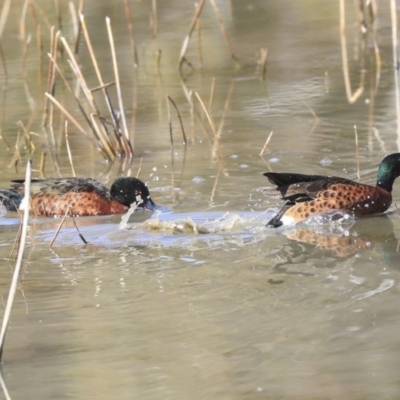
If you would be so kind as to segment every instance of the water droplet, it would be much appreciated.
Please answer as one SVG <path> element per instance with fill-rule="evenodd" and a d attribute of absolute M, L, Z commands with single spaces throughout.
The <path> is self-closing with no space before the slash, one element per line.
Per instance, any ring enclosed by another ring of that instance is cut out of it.
<path fill-rule="evenodd" d="M 192 182 L 196 184 L 200 184 L 200 183 L 204 182 L 204 178 L 200 177 L 201 176 L 197 176 L 193 178 L 192 181 Z"/>
<path fill-rule="evenodd" d="M 332 160 L 330 158 L 326 157 L 325 157 L 320 160 L 320 164 L 323 166 L 328 166 L 332 164 Z"/>

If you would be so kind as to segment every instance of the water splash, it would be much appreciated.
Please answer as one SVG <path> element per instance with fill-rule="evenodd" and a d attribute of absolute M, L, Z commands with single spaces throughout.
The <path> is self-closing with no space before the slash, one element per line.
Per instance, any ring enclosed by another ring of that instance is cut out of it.
<path fill-rule="evenodd" d="M 352 296 L 357 300 L 363 300 L 388 290 L 394 286 L 395 282 L 393 279 L 384 279 L 381 283 L 378 288 L 366 292 L 358 295 Z"/>
<path fill-rule="evenodd" d="M 180 218 L 176 215 L 167 216 L 162 214 L 156 215 L 140 224 L 134 225 L 128 229 L 142 229 L 153 232 L 159 232 L 177 234 L 204 234 L 230 232 L 244 230 L 260 226 L 265 230 L 265 222 L 270 217 L 265 217 L 265 213 L 254 213 L 242 214 L 228 212 L 211 219 L 209 213 L 203 214 L 209 218 L 201 218 L 201 214 L 197 215 L 184 215 Z"/>
<path fill-rule="evenodd" d="M 356 222 L 355 218 L 349 214 L 341 210 L 333 210 L 331 211 L 313 215 L 306 219 L 303 224 L 310 228 L 314 230 L 338 234 L 347 235 L 350 229 Z"/>

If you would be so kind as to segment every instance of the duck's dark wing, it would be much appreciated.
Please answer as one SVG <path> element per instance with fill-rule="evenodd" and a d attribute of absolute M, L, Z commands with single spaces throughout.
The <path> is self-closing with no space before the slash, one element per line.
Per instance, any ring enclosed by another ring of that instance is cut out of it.
<path fill-rule="evenodd" d="M 48 178 L 46 179 L 32 179 L 31 184 L 31 194 L 45 194 L 47 193 L 61 195 L 70 192 L 89 192 L 87 193 L 95 192 L 104 198 L 110 198 L 109 190 L 106 186 L 96 180 L 89 178 Z M 13 180 L 10 190 L 16 193 L 24 194 L 24 180 Z"/>
<path fill-rule="evenodd" d="M 277 185 L 278 187 L 297 183 L 321 181 L 327 178 L 327 176 L 317 175 L 308 175 L 293 173 L 283 173 L 268 172 L 263 174 L 263 175 L 267 177 L 270 182 Z"/>
<path fill-rule="evenodd" d="M 331 186 L 338 183 L 353 185 L 356 183 L 344 178 L 323 176 L 319 175 L 307 175 L 291 173 L 278 173 L 268 172 L 264 174 L 272 184 L 277 185 L 275 192 L 279 192 L 284 200 L 288 201 L 292 204 L 298 202 L 309 201 L 316 198 L 319 192 L 327 189 Z"/>

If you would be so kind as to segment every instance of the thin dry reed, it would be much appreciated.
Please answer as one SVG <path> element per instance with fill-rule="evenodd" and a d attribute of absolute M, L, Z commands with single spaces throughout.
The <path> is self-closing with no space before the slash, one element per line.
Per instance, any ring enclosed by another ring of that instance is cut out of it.
<path fill-rule="evenodd" d="M 399 69 L 398 50 L 397 27 L 397 4 L 396 0 L 390 0 L 391 13 L 392 31 L 392 40 L 393 56 L 394 76 L 396 99 L 396 106 L 397 128 L 397 141 L 398 149 L 400 149 L 400 100 L 399 77 Z"/>
<path fill-rule="evenodd" d="M 178 67 L 179 65 L 179 70 L 181 71 L 183 63 L 186 61 L 189 64 L 185 57 L 186 52 L 190 41 L 191 36 L 196 26 L 198 18 L 199 18 L 203 8 L 206 1 L 207 0 L 201 0 L 196 9 L 195 14 L 193 18 L 190 26 L 189 31 L 184 40 L 182 46 L 179 58 Z"/>
<path fill-rule="evenodd" d="M 265 143 L 259 155 L 262 156 L 264 154 L 267 147 L 272 137 L 273 133 L 273 131 L 271 131 L 267 138 Z"/>
<path fill-rule="evenodd" d="M 157 38 L 158 30 L 158 25 L 157 6 L 157 0 L 152 0 L 152 7 L 151 20 L 152 34 L 152 38 L 155 39 Z"/>
<path fill-rule="evenodd" d="M 72 176 L 76 177 L 76 174 L 75 169 L 73 163 L 72 155 L 69 143 L 68 134 L 68 121 L 66 120 L 65 122 L 64 129 L 66 144 L 67 149 L 68 157 L 70 163 L 72 174 Z"/>
<path fill-rule="evenodd" d="M 125 116 L 120 81 L 115 48 L 110 19 L 107 16 L 106 21 L 107 29 L 109 38 L 112 57 L 114 71 L 118 100 L 119 107 L 120 111 L 120 115 L 122 122 L 122 132 L 127 140 L 122 142 L 125 148 L 125 154 L 133 155 L 133 150 L 128 144 L 130 139 Z M 119 124 L 115 127 L 119 132 Z"/>
<path fill-rule="evenodd" d="M 42 178 L 43 178 L 45 169 L 46 161 L 46 152 L 42 152 L 41 155 L 39 171 Z"/>
<path fill-rule="evenodd" d="M 223 149 L 216 130 L 215 125 L 213 121 L 200 96 L 197 92 L 195 92 L 195 96 L 196 96 L 206 116 L 210 126 L 216 143 L 219 151 L 219 155 L 220 159 L 224 159 L 224 154 Z"/>
<path fill-rule="evenodd" d="M 69 207 L 63 217 L 52 239 L 49 244 L 49 247 L 52 247 L 66 219 L 69 215 L 71 210 L 71 207 Z M 74 216 L 71 216 L 75 227 L 78 233 L 78 235 L 85 245 L 89 243 L 88 242 L 81 233 L 76 223 L 75 218 Z"/>
<path fill-rule="evenodd" d="M 347 98 L 349 103 L 353 103 L 360 97 L 363 92 L 364 88 L 364 73 L 365 72 L 361 71 L 360 84 L 358 89 L 352 94 L 350 79 L 349 74 L 349 70 L 347 54 L 346 32 L 345 17 L 345 5 L 344 0 L 340 0 L 340 36 L 341 40 L 342 60 L 345 87 L 346 91 Z"/>
<path fill-rule="evenodd" d="M 195 25 L 197 30 L 198 46 L 199 61 L 200 67 L 201 68 L 203 67 L 203 63 L 202 46 L 202 42 L 201 31 L 202 33 L 201 27 L 202 27 L 200 18 L 199 17 L 196 21 L 196 25 Z M 195 3 L 195 11 L 196 13 L 199 6 L 199 4 L 198 3 Z"/>
<path fill-rule="evenodd" d="M 6 399 L 7 400 L 11 400 L 11 397 L 8 391 L 7 387 L 3 378 L 3 375 L 1 369 L 0 372 L 0 385 L 3 391 L 4 395 Z"/>
<path fill-rule="evenodd" d="M 32 165 L 30 159 L 27 164 L 25 178 L 25 196 L 21 204 L 23 204 L 23 216 L 21 234 L 16 262 L 8 296 L 4 313 L 3 320 L 0 332 L 0 361 L 1 361 L 3 353 L 6 335 L 12 308 L 19 281 L 21 271 L 24 252 L 25 250 L 28 227 L 29 215 L 29 205 Z"/>
<path fill-rule="evenodd" d="M 218 21 L 222 35 L 225 41 L 231 55 L 232 58 L 236 63 L 238 67 L 238 61 L 233 50 L 233 48 L 230 40 L 227 31 L 223 22 L 217 6 L 215 2 L 215 0 L 209 0 L 211 4 Z"/>
<path fill-rule="evenodd" d="M 211 109 L 213 104 L 215 92 L 215 77 L 213 77 L 212 80 L 210 92 L 209 102 L 208 105 L 208 109 Z"/>
<path fill-rule="evenodd" d="M 195 14 L 190 25 L 188 34 L 186 36 L 183 42 L 179 58 L 178 64 L 180 73 L 182 71 L 182 67 L 184 62 L 192 67 L 191 63 L 186 59 L 185 55 L 192 35 L 195 28 L 199 26 L 199 19 L 205 3 L 205 0 L 202 0 L 195 8 Z M 234 52 L 230 39 L 220 14 L 217 6 L 214 0 L 209 0 L 219 24 L 222 35 L 232 58 L 235 62 L 236 66 L 240 66 Z M 200 55 L 201 53 L 201 45 L 200 47 Z"/>
<path fill-rule="evenodd" d="M 167 96 L 167 98 L 171 103 L 174 107 L 177 113 L 181 129 L 183 141 L 184 144 L 187 144 L 187 139 L 183 123 L 181 115 L 178 108 L 176 104 L 170 96 Z M 170 121 L 170 127 L 171 125 L 171 119 L 169 119 Z M 172 137 L 171 139 L 172 143 L 173 143 Z"/>
<path fill-rule="evenodd" d="M 127 22 L 129 33 L 132 48 L 134 60 L 135 67 L 139 65 L 139 63 L 137 49 L 134 31 L 132 15 L 130 7 L 129 0 L 124 0 L 124 6 Z"/>
<path fill-rule="evenodd" d="M 60 35 L 60 32 L 55 33 L 55 29 L 53 26 L 50 31 L 50 49 L 48 71 L 46 90 L 47 93 L 54 95 L 55 89 L 55 74 L 57 58 L 58 50 L 57 52 Z M 45 96 L 44 106 L 43 113 L 42 122 L 42 126 L 53 126 L 53 112 L 54 110 L 52 102 Z"/>
<path fill-rule="evenodd" d="M 268 52 L 267 48 L 264 48 L 264 47 L 260 49 L 260 52 L 259 63 L 261 67 L 261 77 L 264 82 L 266 80 L 267 66 L 267 60 Z"/>
<path fill-rule="evenodd" d="M 217 132 L 218 139 L 219 137 L 220 139 L 224 125 L 227 112 L 228 111 L 233 92 L 235 84 L 234 78 L 231 82 L 225 101 L 223 111 L 220 120 Z"/>
<path fill-rule="evenodd" d="M 355 153 L 356 159 L 357 173 L 357 177 L 359 181 L 360 179 L 360 171 L 359 154 L 359 145 L 358 136 L 357 127 L 358 126 L 354 125 L 355 137 Z"/>
<path fill-rule="evenodd" d="M 4 73 L 5 73 L 6 79 L 8 76 L 7 65 L 5 56 L 3 51 L 2 42 L 2 36 L 9 12 L 11 3 L 11 0 L 5 0 L 3 4 L 3 5 L 0 16 L 0 56 L 2 61 Z"/>
<path fill-rule="evenodd" d="M 7 19 L 9 12 L 11 4 L 11 0 L 5 0 L 3 4 L 3 5 L 0 16 L 0 42 L 2 37 L 2 36 Z"/>

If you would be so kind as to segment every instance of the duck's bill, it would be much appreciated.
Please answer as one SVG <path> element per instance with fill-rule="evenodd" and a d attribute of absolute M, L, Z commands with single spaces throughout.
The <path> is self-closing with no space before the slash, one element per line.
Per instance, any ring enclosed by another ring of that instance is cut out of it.
<path fill-rule="evenodd" d="M 159 206 L 155 204 L 151 198 L 149 197 L 143 206 L 143 208 L 148 209 L 153 211 L 158 210 L 163 211 L 167 210 L 167 208 L 163 206 Z"/>

